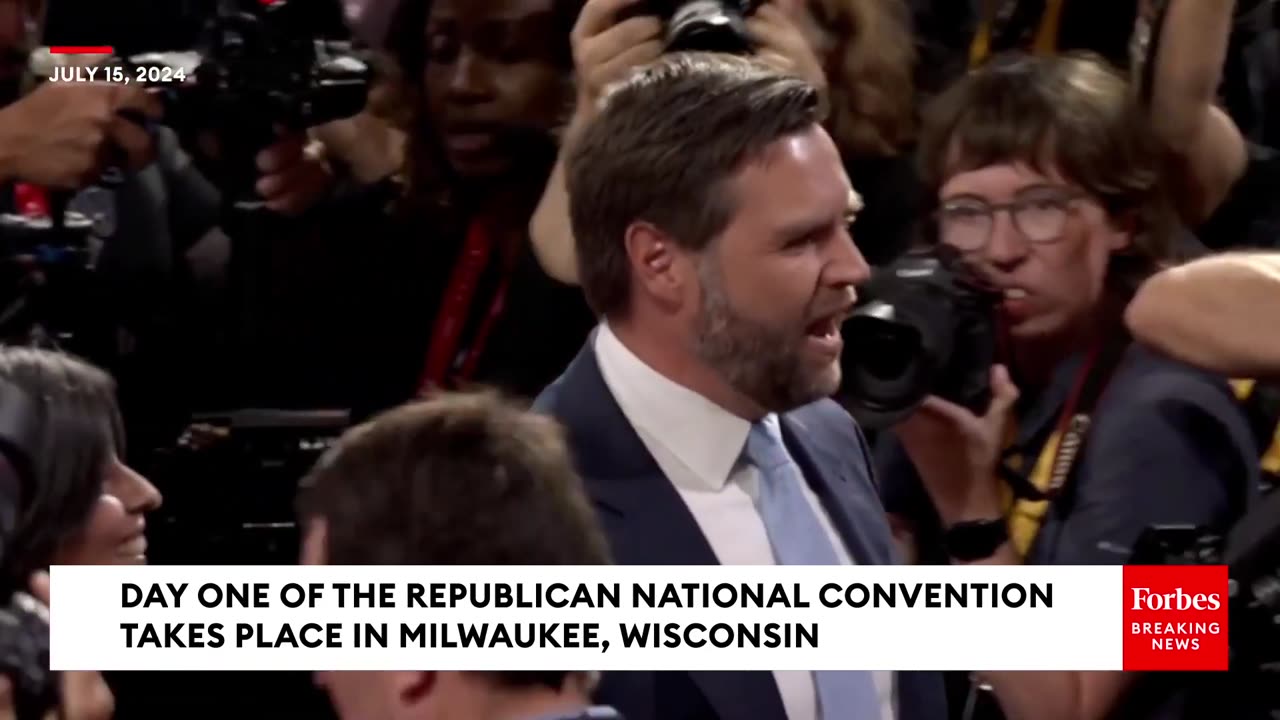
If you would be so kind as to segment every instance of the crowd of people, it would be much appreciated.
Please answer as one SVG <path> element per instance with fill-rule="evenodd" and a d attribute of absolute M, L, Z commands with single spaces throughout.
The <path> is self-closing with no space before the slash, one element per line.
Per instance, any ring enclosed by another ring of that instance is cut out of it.
<path fill-rule="evenodd" d="M 0 427 L 0 495 L 17 506 L 0 514 L 3 583 L 47 600 L 43 571 L 51 565 L 146 563 L 148 526 L 169 487 L 130 468 L 192 430 L 192 417 L 243 408 L 342 409 L 352 424 L 297 486 L 298 561 L 310 564 L 1123 564 L 1150 526 L 1232 527 L 1280 475 L 1280 405 L 1269 382 L 1280 378 L 1280 351 L 1265 319 L 1280 317 L 1279 196 L 1277 37 L 1269 0 L 761 0 L 743 14 L 750 54 L 673 51 L 670 24 L 648 0 L 398 0 L 381 7 L 373 89 L 363 113 L 314 128 L 286 128 L 256 157 L 262 205 L 247 222 L 216 181 L 226 145 L 198 128 L 168 127 L 158 99 L 140 86 L 46 83 L 22 92 L 42 2 L 0 1 L 0 201 L 19 214 L 30 185 L 73 195 L 68 206 L 93 220 L 93 283 L 79 306 L 95 320 L 67 338 L 1 324 L 0 401 L 20 425 Z M 343 720 L 388 718 L 710 720 L 1072 720 L 1252 717 L 1245 701 L 1195 677 L 1086 672 L 893 673 L 882 672 L 480 672 L 318 673 L 317 682 Z M 986 288 L 998 336 L 982 408 L 931 395 L 890 428 L 861 428 L 841 401 L 853 339 L 841 331 L 878 269 L 920 251 L 953 257 Z M 97 718 L 208 710 L 211 698 L 171 697 L 132 674 L 62 676 L 62 718 Z M 313 712 L 289 691 L 235 709 L 250 716 Z M 106 162 L 124 171 L 118 183 L 100 182 Z M 13 685 L 0 677 L 0 718 Z"/>

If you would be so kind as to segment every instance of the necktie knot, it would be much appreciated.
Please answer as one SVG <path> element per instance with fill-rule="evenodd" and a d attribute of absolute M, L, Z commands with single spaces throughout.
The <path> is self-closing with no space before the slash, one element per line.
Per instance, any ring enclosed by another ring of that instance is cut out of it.
<path fill-rule="evenodd" d="M 789 463 L 790 459 L 777 427 L 764 420 L 753 423 L 749 433 L 744 451 L 744 455 L 747 460 L 761 470 L 770 470 Z"/>

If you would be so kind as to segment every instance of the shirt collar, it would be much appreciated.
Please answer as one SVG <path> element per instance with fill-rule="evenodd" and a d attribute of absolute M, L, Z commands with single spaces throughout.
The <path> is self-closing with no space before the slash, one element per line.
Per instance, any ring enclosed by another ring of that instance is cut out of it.
<path fill-rule="evenodd" d="M 671 380 L 648 365 L 623 344 L 606 324 L 601 324 L 596 341 L 597 357 L 610 388 L 623 412 L 646 443 L 658 443 L 682 466 L 679 472 L 663 467 L 672 482 L 688 489 L 714 491 L 722 489 L 741 456 L 751 425 L 748 421 L 729 412 L 703 396 Z"/>

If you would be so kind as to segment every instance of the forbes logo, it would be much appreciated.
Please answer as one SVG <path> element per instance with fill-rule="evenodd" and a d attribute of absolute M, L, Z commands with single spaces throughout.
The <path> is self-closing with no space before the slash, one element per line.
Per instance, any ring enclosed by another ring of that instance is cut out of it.
<path fill-rule="evenodd" d="M 1187 594 L 1180 586 L 1172 593 L 1157 594 L 1147 587 L 1131 587 L 1133 600 L 1131 609 L 1135 611 L 1149 610 L 1153 611 L 1172 610 L 1182 611 L 1193 610 L 1200 611 L 1219 610 L 1222 606 L 1220 593 L 1209 594 L 1205 593 Z"/>
<path fill-rule="evenodd" d="M 1123 669 L 1127 671 L 1191 671 L 1226 670 L 1228 659 L 1228 572 L 1226 566 L 1125 566 L 1123 570 L 1124 581 L 1122 613 L 1124 622 Z"/>

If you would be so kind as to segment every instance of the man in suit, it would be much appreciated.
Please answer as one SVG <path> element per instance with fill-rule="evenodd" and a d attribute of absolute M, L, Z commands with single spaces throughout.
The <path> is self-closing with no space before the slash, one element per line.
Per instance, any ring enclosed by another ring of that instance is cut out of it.
<path fill-rule="evenodd" d="M 561 378 L 535 404 L 561 421 L 619 564 L 886 564 L 894 561 L 889 529 L 872 481 L 865 441 L 851 418 L 828 398 L 840 384 L 841 323 L 855 303 L 854 285 L 868 278 L 868 267 L 848 233 L 858 202 L 833 141 L 820 125 L 819 95 L 811 86 L 748 59 L 677 53 L 637 72 L 611 92 L 572 148 L 566 172 L 584 294 L 603 322 Z M 637 720 L 939 720 L 946 717 L 937 676 L 814 672 L 608 673 L 599 697 Z"/>

